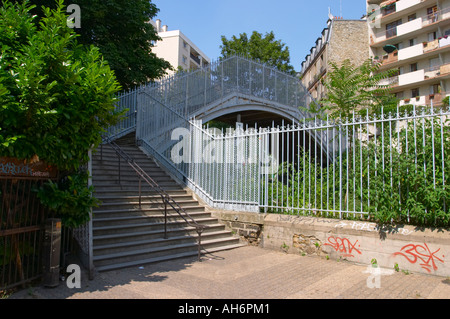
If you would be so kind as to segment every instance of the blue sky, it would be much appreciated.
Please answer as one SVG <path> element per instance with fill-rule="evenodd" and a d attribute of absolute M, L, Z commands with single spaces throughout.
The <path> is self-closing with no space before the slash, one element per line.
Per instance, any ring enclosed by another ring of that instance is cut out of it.
<path fill-rule="evenodd" d="M 245 31 L 249 36 L 254 30 L 263 33 L 274 31 L 275 36 L 289 47 L 291 62 L 296 71 L 300 71 L 302 62 L 326 25 L 328 17 L 328 7 L 334 16 L 341 16 L 345 19 L 360 19 L 366 10 L 366 0 L 225 0 L 197 0 L 193 1 L 181 0 L 151 0 L 160 10 L 156 18 L 162 19 L 162 24 L 168 25 L 169 30 L 180 30 L 204 52 L 207 56 L 213 60 L 217 59 L 220 55 L 221 35 L 226 36 L 229 40 L 233 35 L 237 36 Z"/>

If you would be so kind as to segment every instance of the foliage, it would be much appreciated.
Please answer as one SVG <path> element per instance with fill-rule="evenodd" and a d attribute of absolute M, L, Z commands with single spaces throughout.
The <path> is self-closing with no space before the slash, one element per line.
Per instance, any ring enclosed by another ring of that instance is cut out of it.
<path fill-rule="evenodd" d="M 447 96 L 442 100 L 443 104 L 444 107 L 448 107 L 450 103 L 449 102 L 450 96 Z"/>
<path fill-rule="evenodd" d="M 79 34 L 78 42 L 84 45 L 93 45 L 97 47 L 109 65 L 123 89 L 129 89 L 160 77 L 166 74 L 166 70 L 172 68 L 169 62 L 157 57 L 152 51 L 153 43 L 160 39 L 156 31 L 148 21 L 157 15 L 159 9 L 151 1 L 143 0 L 136 0 L 131 3 L 129 1 L 115 0 L 104 1 L 100 0 L 64 0 L 65 5 L 75 4 L 81 7 L 81 28 L 75 28 L 74 31 Z M 31 12 L 41 17 L 46 16 L 41 8 L 48 7 L 55 9 L 58 1 L 52 0 L 30 0 L 30 3 L 38 6 Z M 24 0 L 16 0 L 21 4 Z"/>
<path fill-rule="evenodd" d="M 276 40 L 273 31 L 265 34 L 264 36 L 260 33 L 254 30 L 250 37 L 245 33 L 240 34 L 239 37 L 234 36 L 229 40 L 224 36 L 221 37 L 222 42 L 221 49 L 221 53 L 224 58 L 234 55 L 242 55 L 260 61 L 278 69 L 278 70 L 295 75 L 294 67 L 290 63 L 290 57 L 289 48 L 280 40 Z"/>
<path fill-rule="evenodd" d="M 313 155 L 305 151 L 299 154 L 295 164 L 281 164 L 278 172 L 269 182 L 269 207 L 292 207 L 285 209 L 276 209 L 272 212 L 294 213 L 299 212 L 327 217 L 349 218 L 351 215 L 344 216 L 341 212 L 350 211 L 367 214 L 370 219 L 380 224 L 405 223 L 421 226 L 448 227 L 450 220 L 448 205 L 450 201 L 450 189 L 445 186 L 446 176 L 450 176 L 450 167 L 444 164 L 450 162 L 450 131 L 448 120 L 441 123 L 441 119 L 432 117 L 409 122 L 407 126 L 394 131 L 386 129 L 387 124 L 378 126 L 379 135 L 367 141 L 359 137 L 367 136 L 367 130 L 361 126 L 355 134 L 352 144 L 328 166 L 318 162 Z"/>
<path fill-rule="evenodd" d="M 56 217 L 61 218 L 62 222 L 65 226 L 75 228 L 89 221 L 89 214 L 92 207 L 98 207 L 100 202 L 96 198 L 92 197 L 93 187 L 87 187 L 88 179 L 88 174 L 84 172 L 80 172 L 66 177 L 57 183 L 50 181 L 38 190 L 38 196 L 42 203 L 53 211 Z"/>
<path fill-rule="evenodd" d="M 28 159 L 36 157 L 65 170 L 76 169 L 80 164 L 87 161 L 87 150 L 92 146 L 96 147 L 101 140 L 100 134 L 104 128 L 116 122 L 117 116 L 114 112 L 115 95 L 118 91 L 119 87 L 112 72 L 95 47 L 85 48 L 77 43 L 75 33 L 67 26 L 62 4 L 55 10 L 44 9 L 45 16 L 41 19 L 39 28 L 35 25 L 27 5 L 20 5 L 16 8 L 6 2 L 0 11 L 0 40 L 1 46 L 0 69 L 0 126 L 0 155 Z"/>
<path fill-rule="evenodd" d="M 0 138 L 0 155 L 28 160 L 40 160 L 57 167 L 60 173 L 70 177 L 58 183 L 50 182 L 39 192 L 42 202 L 64 216 L 64 222 L 73 226 L 86 221 L 89 216 L 88 209 L 97 202 L 92 197 L 92 188 L 87 188 L 86 179 L 78 173 L 81 166 L 88 161 L 88 150 L 97 147 L 101 141 L 101 134 L 107 127 L 116 123 L 119 117 L 115 112 L 116 95 L 120 88 L 113 72 L 103 59 L 98 49 L 93 46 L 84 46 L 78 43 L 76 34 L 68 25 L 62 0 L 56 9 L 42 8 L 43 16 L 39 22 L 29 12 L 34 8 L 27 3 L 14 5 L 4 1 L 0 11 Z"/>
<path fill-rule="evenodd" d="M 353 65 L 349 59 L 345 59 L 340 66 L 334 62 L 330 62 L 331 70 L 326 76 L 324 83 L 326 88 L 327 96 L 319 102 L 323 109 L 327 111 L 332 118 L 350 118 L 354 112 L 357 113 L 362 110 L 370 109 L 382 105 L 388 108 L 397 106 L 397 101 L 394 96 L 389 94 L 389 86 L 379 84 L 381 80 L 390 76 L 392 71 L 379 72 L 379 68 L 380 64 L 368 59 L 360 66 Z"/>

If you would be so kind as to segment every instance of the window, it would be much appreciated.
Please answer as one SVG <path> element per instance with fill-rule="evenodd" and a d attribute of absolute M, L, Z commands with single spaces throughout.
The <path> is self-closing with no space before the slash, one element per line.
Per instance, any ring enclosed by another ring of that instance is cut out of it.
<path fill-rule="evenodd" d="M 440 66 L 440 61 L 439 57 L 435 57 L 437 58 L 433 58 L 429 60 L 429 67 L 432 68 L 430 69 L 435 68 Z"/>
<path fill-rule="evenodd" d="M 432 6 L 434 7 L 427 8 L 428 21 L 429 23 L 433 23 L 437 21 L 438 20 L 438 16 L 437 11 L 438 11 L 437 6 Z"/>
<path fill-rule="evenodd" d="M 416 19 L 416 14 L 415 13 L 411 15 L 409 15 L 407 19 L 408 19 L 408 22 Z"/>
<path fill-rule="evenodd" d="M 431 85 L 430 88 L 430 94 L 436 94 L 441 92 L 441 88 L 440 84 L 433 84 L 435 85 Z"/>
<path fill-rule="evenodd" d="M 414 72 L 418 70 L 418 64 L 416 63 L 414 63 L 410 65 L 410 72 Z"/>
<path fill-rule="evenodd" d="M 419 89 L 420 88 L 414 88 L 416 89 L 412 89 L 411 92 L 411 97 L 414 97 L 412 98 L 419 96 L 420 96 Z"/>
<path fill-rule="evenodd" d="M 404 92 L 398 92 L 397 91 L 396 96 L 398 99 L 403 99 L 404 95 Z"/>
<path fill-rule="evenodd" d="M 393 3 L 391 4 L 390 4 L 382 8 L 382 12 L 383 16 L 391 13 L 396 12 L 396 5 L 397 4 Z"/>
<path fill-rule="evenodd" d="M 428 34 L 428 41 L 432 41 L 437 39 L 437 34 L 436 32 L 432 32 Z"/>
<path fill-rule="evenodd" d="M 386 24 L 386 37 L 389 38 L 397 35 L 397 26 L 402 24 L 402 20 L 400 19 L 391 23 Z"/>
<path fill-rule="evenodd" d="M 416 41 L 414 40 L 416 39 L 410 39 L 409 42 L 409 46 L 414 46 Z"/>
<path fill-rule="evenodd" d="M 183 55 L 182 58 L 182 63 L 186 65 L 187 65 L 187 57 Z"/>

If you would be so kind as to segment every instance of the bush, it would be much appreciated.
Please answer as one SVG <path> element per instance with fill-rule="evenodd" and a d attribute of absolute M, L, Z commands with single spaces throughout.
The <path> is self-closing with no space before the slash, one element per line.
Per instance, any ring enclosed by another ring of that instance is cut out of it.
<path fill-rule="evenodd" d="M 26 3 L 13 5 L 5 0 L 0 10 L 0 156 L 13 157 L 26 160 L 37 159 L 57 167 L 64 179 L 57 182 L 50 182 L 39 191 L 39 197 L 44 204 L 63 217 L 63 221 L 69 226 L 75 227 L 88 221 L 90 208 L 98 203 L 92 196 L 92 188 L 87 188 L 87 176 L 83 173 L 79 173 L 79 168 L 88 161 L 88 149 L 97 147 L 101 141 L 101 134 L 107 127 L 116 123 L 119 117 L 115 112 L 116 94 L 120 88 L 113 73 L 96 48 L 80 46 L 77 42 L 77 36 L 72 29 L 68 27 L 62 0 L 59 0 L 57 10 L 43 8 L 44 16 L 37 25 L 29 11 L 34 7 Z"/>
<path fill-rule="evenodd" d="M 45 16 L 37 27 L 29 12 L 31 8 L 27 3 L 20 5 L 13 5 L 5 1 L 0 9 L 0 44 L 1 48 L 0 69 L 0 155 L 28 159 L 36 157 L 62 169 L 72 170 L 77 168 L 88 159 L 88 149 L 99 145 L 103 129 L 117 121 L 117 116 L 114 112 L 115 96 L 119 89 L 114 75 L 95 47 L 86 48 L 77 43 L 74 31 L 67 26 L 67 20 L 61 0 L 57 10 L 44 9 Z"/>

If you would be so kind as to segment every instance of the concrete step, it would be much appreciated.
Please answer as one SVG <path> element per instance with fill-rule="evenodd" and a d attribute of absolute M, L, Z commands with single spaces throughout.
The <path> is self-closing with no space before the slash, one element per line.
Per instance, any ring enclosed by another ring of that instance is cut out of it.
<path fill-rule="evenodd" d="M 102 202 L 101 206 L 93 211 L 95 212 L 97 209 L 102 210 L 114 210 L 131 209 L 133 210 L 138 209 L 159 208 L 160 210 L 164 209 L 164 204 L 161 198 L 155 198 L 150 200 L 143 198 L 140 206 L 138 200 L 132 201 L 110 202 Z M 191 199 L 186 200 L 181 200 L 177 201 L 179 207 L 198 205 L 198 201 Z M 168 205 L 167 207 L 169 210 L 172 206 Z M 175 208 L 178 206 L 174 206 Z"/>
<path fill-rule="evenodd" d="M 97 218 L 112 218 L 112 219 L 120 217 L 137 216 L 143 216 L 141 215 L 150 216 L 156 215 L 161 216 L 163 211 L 159 207 L 153 208 L 142 208 L 128 209 L 130 208 L 117 209 L 105 210 L 101 207 L 94 209 L 94 220 L 97 220 Z M 204 207 L 197 205 L 191 206 L 182 206 L 183 210 L 189 214 L 197 213 L 201 213 L 206 211 Z M 168 214 L 175 214 L 176 212 L 171 206 L 168 210 Z"/>
<path fill-rule="evenodd" d="M 108 266 L 122 264 L 136 263 L 141 264 L 148 263 L 148 261 L 157 258 L 172 258 L 177 255 L 186 253 L 197 254 L 198 252 L 198 247 L 197 242 L 193 237 L 191 242 L 175 244 L 157 247 L 142 249 L 103 255 L 98 255 L 93 257 L 94 261 L 98 268 Z M 202 240 L 201 247 L 205 252 L 215 248 L 220 248 L 226 246 L 237 246 L 239 243 L 238 239 L 227 237 L 225 238 L 206 240 Z"/>
<path fill-rule="evenodd" d="M 190 236 L 182 235 L 165 238 L 162 235 L 160 238 L 146 239 L 133 241 L 108 243 L 101 245 L 96 245 L 94 249 L 94 256 L 100 256 L 120 254 L 124 255 L 131 250 L 138 251 L 178 244 L 184 244 L 198 241 L 198 234 L 192 233 Z M 230 237 L 230 232 L 225 230 L 220 230 L 218 231 L 202 233 L 202 241 L 221 239 Z"/>
<path fill-rule="evenodd" d="M 99 235 L 95 233 L 93 239 L 94 244 L 94 248 L 99 245 L 106 245 L 147 240 L 152 240 L 159 239 L 164 237 L 166 233 L 164 228 L 161 228 L 150 231 L 145 231 L 125 233 L 116 233 Z M 167 237 L 169 238 L 182 236 L 186 236 L 190 237 L 195 235 L 196 231 L 195 227 L 187 226 L 188 227 L 168 228 L 167 231 Z M 214 224 L 208 224 L 208 228 L 204 229 L 204 234 L 210 232 L 216 232 L 225 230 L 225 225 L 218 223 Z"/>
<path fill-rule="evenodd" d="M 132 214 L 116 216 L 106 216 L 101 217 L 96 214 L 92 221 L 95 228 L 96 227 L 104 227 L 108 226 L 136 224 L 136 223 L 143 222 L 156 223 L 164 221 L 164 217 L 161 213 L 161 211 L 156 211 L 152 213 L 138 214 Z M 201 218 L 207 218 L 212 215 L 204 210 L 202 211 L 192 211 L 187 213 L 194 219 Z M 167 217 L 168 221 L 180 221 L 184 218 L 179 214 L 173 210 L 168 212 L 168 216 Z"/>
<path fill-rule="evenodd" d="M 196 250 L 190 250 L 179 253 L 167 255 L 163 256 L 131 261 L 119 263 L 116 263 L 95 267 L 100 272 L 121 269 L 121 268 L 136 267 L 148 264 L 166 261 L 176 259 L 192 257 L 196 257 L 199 251 Z M 244 246 L 241 244 L 233 244 L 213 248 L 203 249 L 201 250 L 201 254 L 214 253 L 220 251 L 234 249 Z"/>
<path fill-rule="evenodd" d="M 130 234 L 134 232 L 150 232 L 159 230 L 164 229 L 165 225 L 164 217 L 160 219 L 162 220 L 152 222 L 147 220 L 147 221 L 142 222 L 131 223 L 119 225 L 97 226 L 93 225 L 93 230 L 95 234 L 101 236 L 101 235 L 124 234 Z M 167 221 L 167 229 L 175 229 L 189 226 L 184 220 L 173 219 Z M 217 219 L 212 217 L 196 218 L 195 222 L 201 225 L 207 225 L 217 223 Z"/>

